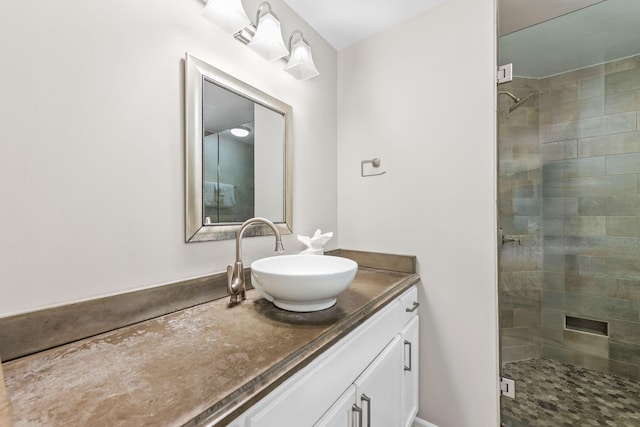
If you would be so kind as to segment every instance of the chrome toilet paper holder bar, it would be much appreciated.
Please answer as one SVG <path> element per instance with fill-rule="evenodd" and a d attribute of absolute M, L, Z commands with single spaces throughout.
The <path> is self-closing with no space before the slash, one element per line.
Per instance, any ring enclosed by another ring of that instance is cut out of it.
<path fill-rule="evenodd" d="M 379 168 L 381 163 L 380 158 L 374 158 L 370 160 L 362 160 L 361 163 L 361 176 L 364 177 L 377 176 L 382 175 L 386 173 L 386 171 L 383 171 L 379 173 L 373 173 L 365 174 L 364 169 L 364 165 L 366 164 L 370 164 L 375 168 Z"/>

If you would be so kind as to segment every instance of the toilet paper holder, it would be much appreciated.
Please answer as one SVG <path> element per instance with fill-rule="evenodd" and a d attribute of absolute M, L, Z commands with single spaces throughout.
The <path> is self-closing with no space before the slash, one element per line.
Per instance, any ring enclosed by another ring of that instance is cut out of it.
<path fill-rule="evenodd" d="M 379 168 L 381 164 L 381 162 L 380 158 L 374 158 L 370 160 L 362 160 L 361 163 L 361 176 L 364 177 L 377 176 L 382 175 L 386 173 L 386 171 L 383 171 L 379 173 L 373 173 L 365 174 L 364 169 L 364 165 L 366 164 L 370 164 L 375 168 Z"/>

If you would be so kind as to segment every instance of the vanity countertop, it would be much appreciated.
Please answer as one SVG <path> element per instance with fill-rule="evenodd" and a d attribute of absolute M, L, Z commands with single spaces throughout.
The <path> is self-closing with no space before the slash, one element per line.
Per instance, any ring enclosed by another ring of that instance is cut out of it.
<path fill-rule="evenodd" d="M 162 426 L 197 425 L 204 421 L 225 425 L 381 308 L 419 280 L 416 274 L 366 268 L 359 268 L 355 281 L 339 297 L 334 307 L 316 313 L 293 313 L 276 308 L 251 289 L 246 302 L 233 306 L 224 298 L 4 363 L 3 368 L 16 426 Z"/>

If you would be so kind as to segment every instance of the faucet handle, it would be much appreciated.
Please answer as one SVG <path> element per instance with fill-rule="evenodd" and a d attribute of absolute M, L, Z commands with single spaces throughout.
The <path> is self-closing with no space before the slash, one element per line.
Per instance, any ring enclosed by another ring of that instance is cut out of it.
<path fill-rule="evenodd" d="M 233 266 L 228 264 L 227 269 L 227 292 L 230 297 L 230 301 L 231 303 L 235 303 L 239 302 L 238 299 L 238 294 L 233 292 L 232 284 L 233 280 Z"/>
<path fill-rule="evenodd" d="M 243 262 L 239 261 L 232 265 L 227 265 L 227 280 L 228 288 L 227 286 L 228 295 L 230 295 L 232 304 L 246 299 L 245 279 Z"/>

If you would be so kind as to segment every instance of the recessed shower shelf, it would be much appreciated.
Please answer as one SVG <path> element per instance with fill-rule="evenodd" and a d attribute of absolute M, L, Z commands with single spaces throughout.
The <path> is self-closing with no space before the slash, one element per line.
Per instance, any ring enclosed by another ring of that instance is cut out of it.
<path fill-rule="evenodd" d="M 598 321 L 587 319 L 569 316 L 565 316 L 565 328 L 568 330 L 572 330 L 580 332 L 589 333 L 602 336 L 608 336 L 608 323 L 606 322 Z"/>

